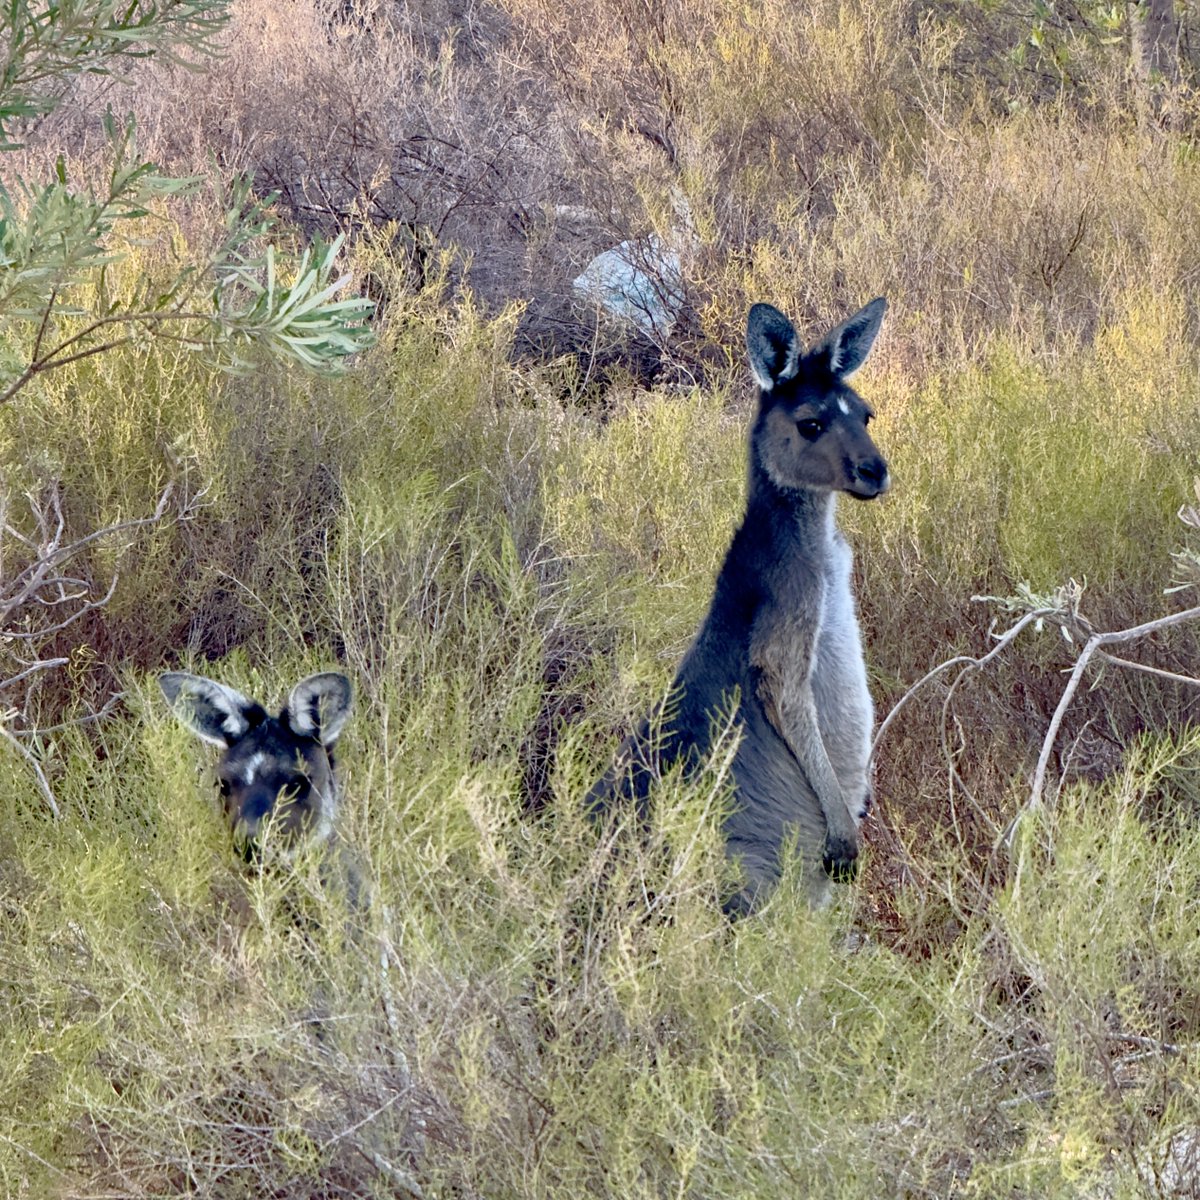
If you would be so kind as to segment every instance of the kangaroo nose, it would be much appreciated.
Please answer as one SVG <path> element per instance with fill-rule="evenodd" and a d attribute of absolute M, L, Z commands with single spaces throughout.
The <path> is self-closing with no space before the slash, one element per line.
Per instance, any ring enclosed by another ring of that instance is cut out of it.
<path fill-rule="evenodd" d="M 257 824 L 270 812 L 274 805 L 275 795 L 267 788 L 260 787 L 254 789 L 245 796 L 241 804 L 239 814 L 242 821 L 248 824 Z"/>
<path fill-rule="evenodd" d="M 889 483 L 887 465 L 882 458 L 877 457 L 858 464 L 856 474 L 861 482 L 874 489 L 877 493 L 885 491 Z"/>

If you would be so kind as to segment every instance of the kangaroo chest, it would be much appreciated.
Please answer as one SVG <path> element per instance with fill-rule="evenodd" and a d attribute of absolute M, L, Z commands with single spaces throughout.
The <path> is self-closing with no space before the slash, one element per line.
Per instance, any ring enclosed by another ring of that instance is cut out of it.
<path fill-rule="evenodd" d="M 833 583 L 823 554 L 817 562 L 798 557 L 773 564 L 774 569 L 766 574 L 764 594 L 751 631 L 750 664 L 757 676 L 755 689 L 773 726 L 789 741 L 798 715 L 811 691 L 812 674 L 818 666 L 819 650 Z"/>

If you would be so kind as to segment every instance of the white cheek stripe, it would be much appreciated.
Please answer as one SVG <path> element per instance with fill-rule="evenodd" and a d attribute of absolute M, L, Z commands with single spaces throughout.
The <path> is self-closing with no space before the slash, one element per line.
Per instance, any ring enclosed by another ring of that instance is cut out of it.
<path fill-rule="evenodd" d="M 838 400 L 838 407 L 842 414 L 847 416 L 851 413 L 849 407 L 844 399 L 840 398 Z"/>

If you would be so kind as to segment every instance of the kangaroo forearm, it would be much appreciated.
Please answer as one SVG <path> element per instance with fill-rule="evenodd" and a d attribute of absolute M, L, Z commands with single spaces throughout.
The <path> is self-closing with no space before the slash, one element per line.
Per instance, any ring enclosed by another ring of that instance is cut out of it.
<path fill-rule="evenodd" d="M 833 769 L 818 728 L 815 711 L 789 723 L 789 730 L 785 737 L 816 794 L 830 834 L 851 840 L 856 836 L 857 826 L 848 806 L 845 795 Z"/>
<path fill-rule="evenodd" d="M 768 721 L 776 730 L 792 752 L 813 789 L 831 834 L 845 838 L 853 838 L 856 826 L 820 734 L 811 688 L 804 684 L 792 695 L 787 694 L 783 676 L 765 665 L 759 671 L 757 692 Z"/>

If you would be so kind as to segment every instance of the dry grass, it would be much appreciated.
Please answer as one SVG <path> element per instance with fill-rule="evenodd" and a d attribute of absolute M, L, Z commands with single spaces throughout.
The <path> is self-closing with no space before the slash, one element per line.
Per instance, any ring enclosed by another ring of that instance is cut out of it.
<path fill-rule="evenodd" d="M 678 323 L 655 350 L 683 378 L 720 378 L 749 304 L 766 296 L 814 327 L 883 291 L 894 301 L 891 358 L 915 381 L 941 366 L 982 361 L 998 339 L 1040 356 L 1068 354 L 1123 318 L 1133 297 L 1182 312 L 1189 338 L 1196 300 L 1197 187 L 1191 143 L 1139 130 L 1122 51 L 1085 23 L 1065 24 L 1056 44 L 1069 44 L 1071 82 L 1047 86 L 1055 70 L 1015 54 L 1026 39 L 1014 14 L 916 13 L 905 3 L 740 6 L 718 0 L 656 7 L 605 0 L 564 9 L 535 0 L 348 9 L 300 2 L 287 7 L 237 0 L 225 58 L 201 75 L 146 64 L 129 85 L 90 81 L 30 145 L 33 158 L 67 145 L 86 161 L 99 142 L 95 111 L 105 101 L 137 111 L 145 152 L 182 171 L 247 171 L 307 231 L 382 229 L 404 271 L 391 290 L 437 279 L 441 251 L 458 244 L 471 257 L 466 276 L 493 310 L 516 298 L 530 305 L 517 345 L 582 352 L 586 376 L 613 336 L 571 302 L 570 282 L 592 255 L 620 241 L 655 236 L 680 258 L 687 298 Z"/>

